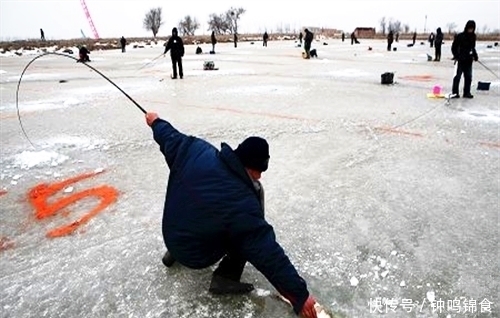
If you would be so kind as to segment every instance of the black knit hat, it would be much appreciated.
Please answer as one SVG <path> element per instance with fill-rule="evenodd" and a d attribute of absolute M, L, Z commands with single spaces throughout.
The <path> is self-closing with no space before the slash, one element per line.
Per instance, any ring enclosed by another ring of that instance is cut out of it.
<path fill-rule="evenodd" d="M 251 136 L 244 140 L 234 151 L 239 158 L 245 168 L 255 169 L 256 170 L 262 172 L 266 171 L 268 169 L 269 155 L 269 146 L 266 140 L 260 137 Z"/>

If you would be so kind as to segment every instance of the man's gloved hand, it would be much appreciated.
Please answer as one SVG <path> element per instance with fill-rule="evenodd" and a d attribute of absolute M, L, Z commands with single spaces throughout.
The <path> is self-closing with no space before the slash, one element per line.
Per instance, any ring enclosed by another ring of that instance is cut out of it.
<path fill-rule="evenodd" d="M 300 313 L 300 317 L 307 318 L 317 318 L 317 313 L 315 308 L 314 307 L 314 306 L 316 303 L 315 299 L 311 296 L 310 295 L 304 304 Z"/>
<path fill-rule="evenodd" d="M 146 120 L 146 123 L 151 127 L 154 121 L 159 118 L 158 114 L 156 113 L 150 112 L 152 113 L 147 112 L 145 116 Z"/>

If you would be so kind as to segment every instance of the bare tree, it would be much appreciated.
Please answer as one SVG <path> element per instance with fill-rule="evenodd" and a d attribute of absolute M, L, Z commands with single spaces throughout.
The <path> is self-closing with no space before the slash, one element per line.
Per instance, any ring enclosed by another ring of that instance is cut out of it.
<path fill-rule="evenodd" d="M 178 27 L 180 33 L 184 35 L 194 35 L 194 34 L 198 28 L 199 29 L 200 25 L 197 19 L 192 17 L 189 15 L 187 15 L 179 22 Z"/>
<path fill-rule="evenodd" d="M 385 34 L 386 30 L 386 18 L 384 17 L 382 17 L 379 22 L 380 22 L 380 26 L 381 28 L 382 34 Z"/>
<path fill-rule="evenodd" d="M 401 32 L 402 28 L 401 25 L 401 21 L 397 20 L 392 22 L 391 23 L 391 27 L 392 31 L 396 33 Z"/>
<path fill-rule="evenodd" d="M 159 31 L 160 26 L 164 23 L 162 20 L 162 10 L 161 6 L 156 8 L 152 8 L 149 12 L 147 12 L 143 22 L 143 25 L 146 30 L 150 30 L 152 31 L 155 38 Z"/>
<path fill-rule="evenodd" d="M 404 24 L 403 29 L 404 29 L 404 33 L 409 33 L 410 29 L 410 25 L 408 24 Z"/>
<path fill-rule="evenodd" d="M 446 25 L 448 30 L 449 35 L 450 34 L 454 32 L 457 26 L 456 23 L 452 22 L 451 22 Z"/>
<path fill-rule="evenodd" d="M 278 24 L 276 27 L 276 33 L 281 34 L 283 33 L 283 26 L 282 24 Z"/>
<path fill-rule="evenodd" d="M 231 7 L 226 13 L 226 18 L 229 23 L 230 23 L 231 27 L 231 33 L 234 34 L 238 34 L 238 21 L 240 20 L 240 16 L 246 12 L 247 11 L 243 8 L 235 8 Z"/>
<path fill-rule="evenodd" d="M 286 25 L 285 23 L 284 30 L 285 34 L 290 34 L 291 28 L 290 24 L 288 22 Z"/>
<path fill-rule="evenodd" d="M 231 26 L 229 22 L 226 18 L 226 14 L 219 14 L 213 13 L 209 15 L 208 25 L 208 29 L 209 31 L 213 31 L 217 34 L 223 34 L 230 33 L 231 29 Z"/>

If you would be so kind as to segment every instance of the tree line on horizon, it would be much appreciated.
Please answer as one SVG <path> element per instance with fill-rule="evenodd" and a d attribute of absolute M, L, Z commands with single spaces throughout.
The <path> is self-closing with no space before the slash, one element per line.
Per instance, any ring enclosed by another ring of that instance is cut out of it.
<path fill-rule="evenodd" d="M 208 24 L 208 31 L 213 31 L 216 35 L 227 34 L 238 34 L 238 23 L 241 17 L 246 11 L 245 9 L 241 7 L 237 8 L 232 7 L 223 13 L 213 13 L 209 15 Z M 157 7 L 149 10 L 146 14 L 143 21 L 143 25 L 145 29 L 152 32 L 155 39 L 160 28 L 164 23 L 162 16 L 162 7 Z M 190 15 L 187 15 L 179 21 L 177 27 L 179 34 L 184 35 L 194 35 L 196 31 L 200 28 L 200 24 L 198 20 Z"/>
<path fill-rule="evenodd" d="M 236 8 L 232 7 L 226 11 L 221 13 L 211 13 L 207 20 L 208 27 L 207 31 L 213 31 L 216 35 L 231 34 L 238 34 L 238 23 L 241 17 L 246 11 L 243 7 Z M 152 31 L 154 39 L 155 38 L 164 22 L 162 15 L 162 7 L 152 8 L 146 13 L 143 22 L 144 29 Z M 385 35 L 387 31 L 392 31 L 396 33 L 411 33 L 411 26 L 407 23 L 403 24 L 400 20 L 384 17 L 379 20 L 380 32 Z M 177 23 L 177 27 L 179 34 L 184 35 L 193 36 L 200 27 L 200 24 L 197 18 L 190 15 L 187 15 Z M 457 24 L 453 22 L 449 22 L 443 28 L 450 34 L 454 33 L 457 28 Z M 288 33 L 291 31 L 289 27 L 277 27 L 277 33 Z M 482 29 L 482 34 L 487 34 L 490 30 L 486 24 Z M 493 33 L 499 33 L 499 30 L 494 30 Z"/>

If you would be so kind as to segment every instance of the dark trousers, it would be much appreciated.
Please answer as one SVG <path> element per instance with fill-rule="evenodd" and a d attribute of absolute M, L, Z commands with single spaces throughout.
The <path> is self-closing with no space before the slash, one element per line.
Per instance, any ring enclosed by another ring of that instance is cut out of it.
<path fill-rule="evenodd" d="M 452 93 L 454 94 L 458 94 L 459 92 L 459 88 L 460 80 L 463 73 L 464 76 L 464 87 L 463 91 L 464 95 L 468 95 L 471 93 L 472 73 L 472 60 L 468 61 L 458 61 L 457 66 L 457 72 L 453 80 L 453 84 Z"/>
<path fill-rule="evenodd" d="M 392 43 L 393 42 L 388 42 L 387 47 L 387 51 L 391 51 Z"/>
<path fill-rule="evenodd" d="M 304 47 L 306 54 L 307 58 L 310 58 L 310 52 L 311 46 L 311 42 L 305 42 Z"/>
<path fill-rule="evenodd" d="M 263 46 L 266 47 L 267 47 L 267 40 L 264 40 L 263 42 Z"/>
<path fill-rule="evenodd" d="M 171 56 L 173 73 L 173 77 L 176 78 L 177 76 L 177 64 L 179 68 L 179 73 L 180 77 L 184 77 L 183 76 L 182 57 Z"/>
<path fill-rule="evenodd" d="M 126 49 L 126 47 L 124 46 L 122 46 L 122 53 L 125 53 Z"/>
<path fill-rule="evenodd" d="M 441 45 L 436 44 L 435 47 L 435 61 L 440 61 L 441 55 Z"/>
<path fill-rule="evenodd" d="M 246 262 L 246 261 L 236 255 L 232 254 L 231 255 L 227 254 L 222 260 L 219 264 L 217 268 L 214 272 L 213 275 L 221 276 L 225 278 L 229 279 L 233 281 L 239 282 L 241 278 Z"/>

